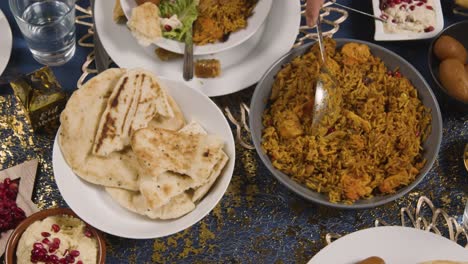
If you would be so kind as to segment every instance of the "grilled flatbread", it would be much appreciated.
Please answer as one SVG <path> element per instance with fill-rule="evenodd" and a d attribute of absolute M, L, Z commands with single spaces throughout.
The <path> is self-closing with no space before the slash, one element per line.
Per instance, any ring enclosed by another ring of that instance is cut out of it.
<path fill-rule="evenodd" d="M 118 152 L 114 152 L 105 157 L 99 156 L 92 154 L 94 139 L 98 128 L 100 117 L 106 108 L 108 100 L 120 78 L 126 73 L 126 69 L 109 69 L 88 81 L 83 87 L 73 93 L 61 115 L 61 126 L 59 134 L 59 144 L 63 155 L 67 163 L 78 176 L 91 183 L 112 187 L 118 187 L 135 191 L 139 190 L 139 177 L 141 168 L 133 151 L 128 147 Z M 169 103 L 174 113 L 174 118 L 158 118 L 151 121 L 151 126 L 156 127 L 160 125 L 166 128 L 171 127 L 178 129 L 183 126 L 184 122 L 183 115 L 173 99 L 169 97 Z"/>
<path fill-rule="evenodd" d="M 121 77 L 108 100 L 106 108 L 101 116 L 99 125 L 94 142 L 93 153 L 100 156 L 106 156 L 113 152 L 118 151 L 129 145 L 131 135 L 139 129 L 147 127 L 149 122 L 157 115 L 168 118 L 174 117 L 174 114 L 169 104 L 166 93 L 160 86 L 158 80 L 150 73 L 140 70 L 129 70 L 126 74 Z"/>
<path fill-rule="evenodd" d="M 123 207 L 135 213 L 148 216 L 149 218 L 156 219 L 171 219 L 180 217 L 192 211 L 195 207 L 195 205 L 188 194 L 184 193 L 172 198 L 167 204 L 156 209 L 152 209 L 147 206 L 146 201 L 140 192 L 134 192 L 125 190 L 118 188 L 109 188 L 109 187 L 105 189 L 113 199 Z"/>
<path fill-rule="evenodd" d="M 219 160 L 213 168 L 210 176 L 201 184 L 197 183 L 191 178 L 187 176 L 169 172 L 164 172 L 157 177 L 145 176 L 141 176 L 140 185 L 147 187 L 147 195 L 153 199 L 152 201 L 157 200 L 159 207 L 154 204 L 150 204 L 142 192 L 129 191 L 118 188 L 106 188 L 106 190 L 111 196 L 115 200 L 122 206 L 133 212 L 148 216 L 153 219 L 157 218 L 162 219 L 177 218 L 193 210 L 195 202 L 199 201 L 210 189 L 220 174 L 228 159 L 227 155 L 221 151 Z M 177 132 L 179 133 L 190 135 L 194 134 L 207 135 L 204 129 L 196 122 L 192 122 Z"/>
<path fill-rule="evenodd" d="M 161 28 L 160 23 L 160 12 L 158 6 L 150 2 L 145 2 L 145 3 L 134 8 L 133 8 L 131 17 L 127 24 L 135 38 L 138 40 L 139 44 L 143 46 L 147 46 L 156 41 L 162 36 Z"/>

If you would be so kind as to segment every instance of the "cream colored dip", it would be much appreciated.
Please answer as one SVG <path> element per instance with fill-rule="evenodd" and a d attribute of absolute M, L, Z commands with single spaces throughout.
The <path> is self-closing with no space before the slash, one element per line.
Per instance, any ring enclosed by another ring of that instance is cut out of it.
<path fill-rule="evenodd" d="M 435 28 L 436 20 L 436 15 L 434 9 L 433 0 L 427 0 L 427 2 L 417 7 L 417 4 L 422 2 L 413 0 L 411 4 L 404 2 L 397 4 L 393 7 L 387 7 L 383 12 L 384 15 L 388 16 L 387 23 L 384 23 L 384 31 L 387 33 L 413 33 L 415 32 L 420 33 L 424 32 L 431 27 Z M 413 6 L 413 10 L 411 10 L 410 6 Z"/>
<path fill-rule="evenodd" d="M 84 222 L 72 216 L 63 215 L 61 216 L 50 216 L 41 221 L 36 221 L 27 228 L 20 238 L 17 248 L 16 255 L 18 264 L 31 263 L 31 257 L 34 244 L 39 243 L 44 240 L 43 232 L 49 232 L 50 236 L 46 238 L 51 241 L 55 238 L 60 239 L 60 245 L 56 251 L 48 254 L 53 254 L 62 259 L 65 255 L 73 250 L 79 250 L 79 256 L 75 257 L 75 263 L 81 260 L 84 263 L 96 263 L 98 250 L 97 247 L 97 242 L 95 238 L 85 236 L 85 230 L 86 226 Z M 61 228 L 57 233 L 52 230 L 52 224 L 56 224 Z M 47 245 L 43 244 L 46 249 L 50 248 Z M 43 263 L 45 262 L 39 261 L 36 263 Z"/>

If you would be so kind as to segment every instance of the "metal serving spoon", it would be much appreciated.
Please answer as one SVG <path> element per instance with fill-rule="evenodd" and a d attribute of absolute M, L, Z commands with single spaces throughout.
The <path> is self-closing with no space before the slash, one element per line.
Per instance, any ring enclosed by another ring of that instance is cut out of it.
<path fill-rule="evenodd" d="M 321 58 L 321 63 L 319 76 L 315 88 L 315 94 L 313 111 L 312 130 L 314 134 L 318 131 L 319 125 L 325 114 L 331 111 L 330 107 L 334 107 L 329 102 L 329 97 L 331 96 L 329 93 L 329 89 L 335 89 L 336 82 L 334 77 L 329 70 L 326 65 L 326 56 L 321 26 L 321 19 L 319 15 L 316 26 L 317 28 L 318 42 L 320 50 Z M 327 76 L 331 81 L 326 82 L 322 79 L 324 75 L 328 75 Z M 324 87 L 324 83 L 331 84 L 330 87 Z"/>
<path fill-rule="evenodd" d="M 185 81 L 190 81 L 193 77 L 193 35 L 192 37 L 193 31 L 193 27 L 190 27 L 190 28 L 186 34 L 185 39 L 184 59 L 183 68 L 183 77 Z"/>

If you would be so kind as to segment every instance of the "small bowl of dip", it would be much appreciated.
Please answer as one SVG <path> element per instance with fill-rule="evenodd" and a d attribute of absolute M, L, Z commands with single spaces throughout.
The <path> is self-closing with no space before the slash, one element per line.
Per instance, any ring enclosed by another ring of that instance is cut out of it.
<path fill-rule="evenodd" d="M 98 231 L 81 220 L 72 210 L 64 208 L 44 210 L 31 215 L 18 225 L 8 240 L 5 253 L 5 264 L 24 263 L 94 263 L 101 264 L 105 263 L 106 248 L 104 239 Z"/>

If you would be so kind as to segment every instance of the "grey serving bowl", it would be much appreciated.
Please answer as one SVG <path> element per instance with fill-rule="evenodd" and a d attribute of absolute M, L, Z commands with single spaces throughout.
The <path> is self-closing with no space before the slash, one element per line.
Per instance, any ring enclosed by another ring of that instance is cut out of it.
<path fill-rule="evenodd" d="M 451 25 L 438 34 L 439 35 L 433 39 L 430 45 L 428 53 L 428 64 L 430 72 L 436 85 L 436 89 L 440 90 L 441 99 L 447 104 L 451 106 L 456 110 L 463 112 L 468 112 L 468 104 L 449 95 L 444 87 L 439 80 L 439 65 L 441 61 L 434 55 L 433 50 L 434 45 L 438 38 L 443 35 L 447 35 L 452 37 L 459 41 L 468 51 L 468 36 L 467 32 L 468 26 L 468 21 L 463 21 Z"/>
<path fill-rule="evenodd" d="M 268 156 L 263 150 L 261 146 L 261 138 L 263 129 L 262 118 L 265 109 L 267 108 L 273 82 L 276 75 L 283 65 L 289 62 L 294 58 L 307 52 L 313 43 L 307 44 L 292 50 L 277 61 L 271 66 L 263 76 L 256 87 L 251 101 L 249 122 L 251 130 L 253 141 L 258 154 L 263 162 L 272 174 L 283 184 L 292 191 L 310 201 L 326 206 L 343 209 L 359 209 L 375 207 L 392 201 L 406 194 L 419 183 L 430 169 L 435 161 L 440 147 L 442 135 L 442 118 L 438 103 L 432 91 L 420 73 L 408 62 L 396 54 L 384 48 L 374 44 L 362 41 L 350 39 L 336 39 L 338 48 L 349 42 L 363 43 L 369 46 L 373 55 L 381 58 L 388 68 L 392 69 L 399 67 L 401 73 L 411 81 L 418 91 L 419 97 L 425 106 L 431 109 L 432 113 L 432 129 L 430 135 L 423 144 L 424 150 L 423 156 L 428 161 L 415 180 L 409 185 L 400 189 L 394 194 L 378 196 L 368 199 L 359 200 L 352 204 L 334 203 L 330 202 L 327 196 L 314 191 L 293 180 L 289 176 L 274 168 Z"/>

